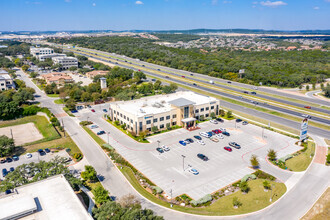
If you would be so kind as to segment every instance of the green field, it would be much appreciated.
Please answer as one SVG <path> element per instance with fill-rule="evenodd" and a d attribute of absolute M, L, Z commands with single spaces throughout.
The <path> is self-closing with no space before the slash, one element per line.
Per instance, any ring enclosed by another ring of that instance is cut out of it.
<path fill-rule="evenodd" d="M 297 172 L 306 170 L 312 161 L 313 159 L 314 158 L 310 156 L 315 153 L 315 144 L 312 142 L 308 142 L 307 149 L 306 151 L 299 154 L 299 155 L 292 158 L 286 161 L 286 166 L 293 171 Z"/>
<path fill-rule="evenodd" d="M 58 104 L 65 104 L 63 100 L 64 99 L 57 99 L 53 101 L 55 102 L 53 103 Z"/>
<path fill-rule="evenodd" d="M 95 133 L 85 126 L 83 126 L 83 128 L 96 142 L 101 146 L 104 144 L 106 144 L 106 142 L 95 134 Z"/>

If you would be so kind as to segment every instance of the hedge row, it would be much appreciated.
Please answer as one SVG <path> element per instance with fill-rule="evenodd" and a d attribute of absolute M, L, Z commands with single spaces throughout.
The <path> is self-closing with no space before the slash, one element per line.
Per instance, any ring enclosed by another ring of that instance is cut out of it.
<path fill-rule="evenodd" d="M 191 200 L 190 203 L 194 206 L 198 206 L 206 203 L 212 201 L 212 196 L 209 194 L 206 195 L 198 200 Z"/>
<path fill-rule="evenodd" d="M 293 157 L 293 155 L 289 154 L 279 159 L 279 162 L 281 162 L 285 163 L 286 161 L 287 160 Z"/>
<path fill-rule="evenodd" d="M 245 182 L 250 179 L 256 180 L 255 179 L 257 178 L 255 174 L 247 174 L 249 175 L 245 175 L 241 180 L 241 182 Z"/>

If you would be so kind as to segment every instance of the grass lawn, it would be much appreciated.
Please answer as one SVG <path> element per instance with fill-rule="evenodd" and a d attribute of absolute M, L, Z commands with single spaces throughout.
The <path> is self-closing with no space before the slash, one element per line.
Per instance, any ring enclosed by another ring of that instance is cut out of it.
<path fill-rule="evenodd" d="M 143 143 L 149 143 L 149 141 L 145 139 L 143 140 L 141 140 L 141 138 L 137 136 L 138 137 L 133 136 L 131 133 L 126 130 L 123 129 L 120 125 L 116 125 L 113 121 L 107 120 L 108 122 L 114 126 L 119 130 L 121 131 L 128 136 L 138 142 Z"/>
<path fill-rule="evenodd" d="M 330 140 L 329 139 L 325 139 L 326 144 L 329 145 L 330 145 Z"/>
<path fill-rule="evenodd" d="M 329 219 L 330 217 L 330 204 L 329 200 L 330 196 L 330 188 L 328 188 L 313 206 L 301 219 L 302 220 L 322 220 Z"/>
<path fill-rule="evenodd" d="M 303 152 L 297 156 L 294 157 L 286 161 L 286 166 L 293 171 L 300 172 L 298 171 L 303 171 L 307 169 L 313 158 L 314 157 L 310 157 L 311 153 L 315 154 L 315 144 L 312 142 L 308 142 L 307 149 L 305 152 Z"/>
<path fill-rule="evenodd" d="M 58 104 L 64 104 L 64 103 L 63 99 L 57 99 L 53 101 L 55 102 L 53 103 Z"/>
<path fill-rule="evenodd" d="M 34 142 L 35 143 L 39 143 L 52 140 L 59 138 L 60 138 L 60 136 L 54 128 L 48 121 L 46 117 L 37 115 L 33 115 L 35 116 L 29 116 L 14 120 L 6 121 L 1 121 L 0 123 L 0 127 L 5 127 L 18 125 L 33 122 L 39 131 L 43 136 L 44 138 L 41 140 Z"/>
<path fill-rule="evenodd" d="M 48 97 L 57 98 L 59 97 L 59 94 L 47 94 Z"/>
<path fill-rule="evenodd" d="M 39 149 L 43 149 L 47 148 L 51 149 L 64 149 L 68 148 L 72 150 L 68 153 L 72 156 L 76 153 L 82 153 L 78 147 L 73 141 L 70 137 L 66 136 L 68 137 L 63 137 L 59 139 L 54 140 L 42 143 L 35 144 L 29 145 L 23 147 L 26 153 L 36 152 Z"/>
<path fill-rule="evenodd" d="M 271 191 L 265 192 L 264 191 L 262 183 L 264 180 L 258 179 L 249 181 L 248 184 L 251 189 L 249 193 L 244 195 L 239 191 L 227 196 L 221 198 L 216 201 L 209 206 L 203 207 L 194 208 L 190 207 L 183 207 L 175 205 L 171 208 L 180 211 L 194 214 L 205 215 L 235 215 L 247 213 L 256 211 L 266 207 L 270 204 L 269 200 L 271 195 Z M 170 208 L 170 204 L 157 198 L 153 195 L 145 190 L 139 183 L 134 176 L 132 171 L 128 168 L 124 167 L 124 168 L 120 170 L 132 185 L 140 194 L 148 199 L 153 202 L 166 207 Z M 273 202 L 280 198 L 286 191 L 286 186 L 282 183 L 270 182 L 276 186 L 272 193 L 273 197 Z M 232 201 L 234 197 L 237 197 L 242 204 L 241 208 L 235 209 L 233 208 Z"/>
<path fill-rule="evenodd" d="M 63 109 L 69 116 L 74 117 L 75 117 L 67 107 L 63 107 Z"/>
<path fill-rule="evenodd" d="M 92 131 L 87 127 L 85 126 L 83 126 L 83 128 L 96 142 L 101 146 L 104 144 L 106 144 L 106 142 L 98 136 Z"/>

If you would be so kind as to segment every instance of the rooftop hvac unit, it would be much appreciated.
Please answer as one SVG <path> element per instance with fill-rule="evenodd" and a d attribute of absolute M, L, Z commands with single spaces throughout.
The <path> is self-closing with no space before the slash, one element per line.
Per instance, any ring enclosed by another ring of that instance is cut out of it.
<path fill-rule="evenodd" d="M 142 113 L 144 113 L 146 112 L 142 109 L 140 109 L 141 114 Z"/>

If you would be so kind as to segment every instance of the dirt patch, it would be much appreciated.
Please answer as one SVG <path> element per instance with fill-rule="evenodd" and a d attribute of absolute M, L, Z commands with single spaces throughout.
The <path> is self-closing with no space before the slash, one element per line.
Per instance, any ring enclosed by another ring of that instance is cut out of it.
<path fill-rule="evenodd" d="M 15 141 L 15 145 L 20 146 L 18 145 L 22 145 L 26 143 L 30 143 L 44 138 L 43 136 L 38 130 L 34 124 L 33 122 L 19 125 L 11 126 L 0 128 L 0 135 L 6 135 L 6 136 L 11 138 L 11 131 L 12 129 L 12 134 Z"/>
<path fill-rule="evenodd" d="M 314 205 L 303 218 L 300 219 L 302 220 L 317 220 L 330 219 L 330 189 L 329 187 Z"/>
<path fill-rule="evenodd" d="M 88 59 L 92 61 L 104 64 L 111 67 L 115 67 L 116 65 L 106 62 L 102 61 L 92 58 L 89 57 Z"/>

